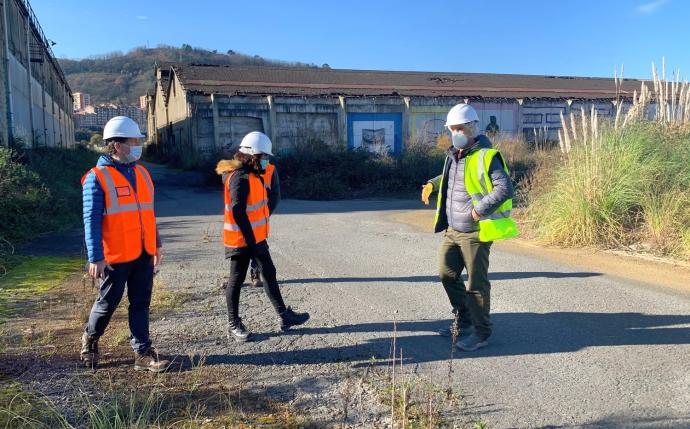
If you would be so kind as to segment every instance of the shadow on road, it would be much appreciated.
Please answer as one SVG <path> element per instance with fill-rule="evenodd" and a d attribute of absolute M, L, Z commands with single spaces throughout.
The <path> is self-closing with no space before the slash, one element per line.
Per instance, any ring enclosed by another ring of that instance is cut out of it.
<path fill-rule="evenodd" d="M 357 283 L 361 282 L 366 283 L 389 282 L 418 282 L 422 283 L 427 282 L 439 282 L 439 276 L 402 276 L 400 277 L 350 277 L 291 279 L 281 280 L 279 284 L 300 284 L 323 283 Z M 601 276 L 601 273 L 587 272 L 494 272 L 489 274 L 490 280 L 515 280 L 520 279 L 543 278 L 561 279 L 562 278 L 584 278 Z M 466 275 L 463 275 L 463 280 L 467 279 Z"/>
<path fill-rule="evenodd" d="M 576 426 L 583 429 L 598 429 L 621 428 L 649 429 L 668 428 L 690 428 L 690 417 L 683 417 L 661 416 L 657 417 L 626 415 L 613 415 L 588 423 Z M 559 429 L 572 428 L 572 425 L 549 425 L 542 426 L 536 429 Z M 630 411 L 639 414 L 641 410 Z"/>
<path fill-rule="evenodd" d="M 489 347 L 470 353 L 455 351 L 455 357 L 472 358 L 575 352 L 590 347 L 662 345 L 690 344 L 690 328 L 678 325 L 690 324 L 690 315 L 650 315 L 638 313 L 599 313 L 554 312 L 550 313 L 499 313 L 492 315 L 494 331 Z M 383 337 L 365 339 L 361 344 L 285 351 L 251 353 L 244 355 L 215 355 L 207 357 L 206 364 L 241 364 L 272 365 L 313 364 L 342 361 L 360 361 L 363 366 L 373 357 L 380 361 L 389 357 L 393 326 L 391 322 L 382 322 L 330 327 L 306 327 L 289 331 L 284 334 L 267 334 L 268 336 L 279 335 L 336 335 L 366 333 L 391 333 Z M 446 360 L 450 354 L 450 340 L 435 333 L 439 329 L 448 326 L 449 320 L 423 320 L 419 321 L 402 321 L 397 323 L 397 346 L 405 351 L 406 363 L 422 363 Z"/>

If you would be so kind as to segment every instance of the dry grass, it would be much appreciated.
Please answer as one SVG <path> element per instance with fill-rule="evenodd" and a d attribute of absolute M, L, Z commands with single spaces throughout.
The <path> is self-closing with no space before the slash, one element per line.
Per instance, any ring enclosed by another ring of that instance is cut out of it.
<path fill-rule="evenodd" d="M 562 162 L 539 168 L 532 178 L 527 215 L 526 230 L 549 244 L 568 246 L 589 246 L 609 248 L 627 247 L 649 251 L 657 254 L 690 260 L 690 109 L 689 84 L 675 80 L 670 82 L 659 76 L 654 67 L 653 92 L 643 83 L 640 92 L 633 95 L 632 104 L 626 112 L 622 99 L 618 99 L 616 117 L 612 122 L 600 120 L 593 106 L 590 113 L 583 108 L 578 115 L 561 116 L 562 129 L 558 132 Z M 621 81 L 616 77 L 617 89 Z"/>

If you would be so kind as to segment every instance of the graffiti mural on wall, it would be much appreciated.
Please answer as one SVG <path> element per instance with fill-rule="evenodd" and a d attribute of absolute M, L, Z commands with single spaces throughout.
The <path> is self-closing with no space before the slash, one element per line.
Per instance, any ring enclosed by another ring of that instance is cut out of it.
<path fill-rule="evenodd" d="M 480 121 L 479 127 L 482 132 L 490 136 L 495 136 L 499 133 L 515 134 L 518 130 L 518 103 L 489 103 L 477 102 L 475 103 L 470 103 L 477 111 Z"/>
<path fill-rule="evenodd" d="M 386 144 L 386 128 L 381 128 L 377 129 L 362 129 L 361 146 L 371 152 L 382 154 L 392 151 L 392 147 L 390 144 Z"/>
<path fill-rule="evenodd" d="M 361 148 L 377 154 L 399 153 L 402 148 L 401 124 L 402 116 L 400 113 L 349 113 L 347 121 L 348 129 L 348 145 L 352 148 L 356 149 Z"/>

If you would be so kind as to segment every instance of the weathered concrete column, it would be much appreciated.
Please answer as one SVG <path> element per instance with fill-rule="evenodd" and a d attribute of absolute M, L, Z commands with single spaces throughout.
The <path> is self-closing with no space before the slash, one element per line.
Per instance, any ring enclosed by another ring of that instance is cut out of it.
<path fill-rule="evenodd" d="M 213 119 L 213 125 L 214 145 L 215 149 L 218 151 L 222 150 L 220 139 L 220 127 L 219 112 L 217 96 L 216 94 L 211 94 L 211 99 Z"/>
<path fill-rule="evenodd" d="M 339 96 L 339 103 L 340 107 L 338 110 L 338 129 L 339 141 L 338 143 L 348 148 L 347 133 L 347 109 L 346 98 L 343 96 Z"/>
<path fill-rule="evenodd" d="M 31 53 L 31 47 L 30 47 L 32 36 L 30 21 L 31 17 L 27 15 L 25 30 L 26 35 L 27 63 L 27 76 L 29 115 L 29 121 L 30 127 L 29 131 L 30 145 L 32 149 L 36 147 L 34 128 L 33 107 L 33 99 L 32 95 L 33 91 L 32 78 Z"/>
<path fill-rule="evenodd" d="M 274 146 L 276 142 L 276 125 L 277 121 L 276 116 L 276 112 L 274 99 L 272 95 L 267 95 L 266 99 L 269 106 L 268 124 L 268 128 L 266 132 Z M 274 151 L 275 154 L 275 148 Z"/>
<path fill-rule="evenodd" d="M 411 113 L 410 109 L 411 103 L 411 98 L 406 96 L 403 99 L 405 106 L 402 115 L 402 125 L 401 123 L 402 131 L 402 143 L 401 152 L 405 150 L 406 146 L 410 143 L 410 119 Z"/>

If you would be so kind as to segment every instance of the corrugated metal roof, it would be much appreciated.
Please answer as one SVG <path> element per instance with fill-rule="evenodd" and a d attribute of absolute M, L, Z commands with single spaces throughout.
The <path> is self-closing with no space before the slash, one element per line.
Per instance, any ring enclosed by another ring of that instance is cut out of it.
<path fill-rule="evenodd" d="M 171 64 L 172 68 L 186 90 L 204 94 L 251 95 L 343 96 L 439 96 L 497 98 L 535 98 L 612 99 L 616 97 L 614 79 L 573 77 L 469 73 L 407 72 L 308 68 Z M 639 90 L 641 80 L 624 80 L 622 95 L 629 97 L 635 89 Z"/>

